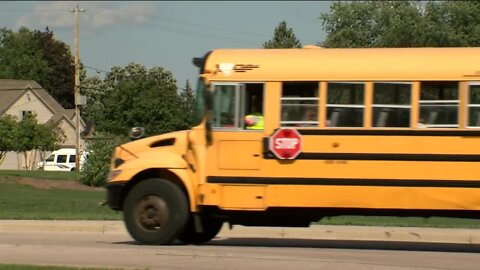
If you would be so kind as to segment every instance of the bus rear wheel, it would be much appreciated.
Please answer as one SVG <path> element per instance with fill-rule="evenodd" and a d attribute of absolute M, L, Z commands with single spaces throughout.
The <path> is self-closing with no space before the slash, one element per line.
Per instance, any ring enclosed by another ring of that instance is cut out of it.
<path fill-rule="evenodd" d="M 209 216 L 199 216 L 201 222 L 203 231 L 198 233 L 195 228 L 193 216 L 191 216 L 186 226 L 181 234 L 179 235 L 178 240 L 179 240 L 186 244 L 202 244 L 211 240 L 218 234 L 221 229 L 223 224 L 223 220 L 213 218 Z"/>
<path fill-rule="evenodd" d="M 148 179 L 138 184 L 130 191 L 125 200 L 124 205 L 124 221 L 127 229 L 131 236 L 137 241 L 144 244 L 158 244 L 162 245 L 169 244 L 175 240 L 187 223 L 189 214 L 188 206 L 186 196 L 178 186 L 164 179 Z"/>

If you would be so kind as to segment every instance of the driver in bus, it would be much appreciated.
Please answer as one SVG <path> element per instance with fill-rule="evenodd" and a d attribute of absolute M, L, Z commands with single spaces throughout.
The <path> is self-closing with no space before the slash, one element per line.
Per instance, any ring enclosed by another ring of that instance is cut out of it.
<path fill-rule="evenodd" d="M 254 96 L 253 102 L 253 106 L 252 113 L 248 114 L 244 117 L 245 127 L 246 129 L 253 130 L 263 130 L 264 128 L 264 119 L 262 111 L 262 110 L 258 108 L 262 108 L 262 99 L 257 96 Z"/>

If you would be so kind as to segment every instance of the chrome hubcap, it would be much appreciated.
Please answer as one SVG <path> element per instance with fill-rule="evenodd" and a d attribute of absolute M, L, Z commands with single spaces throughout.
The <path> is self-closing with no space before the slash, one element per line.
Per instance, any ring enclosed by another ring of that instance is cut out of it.
<path fill-rule="evenodd" d="M 159 230 L 167 222 L 168 218 L 168 209 L 166 204 L 164 200 L 157 196 L 153 195 L 148 195 L 143 198 L 137 205 L 135 212 L 136 221 L 139 226 L 147 230 Z"/>

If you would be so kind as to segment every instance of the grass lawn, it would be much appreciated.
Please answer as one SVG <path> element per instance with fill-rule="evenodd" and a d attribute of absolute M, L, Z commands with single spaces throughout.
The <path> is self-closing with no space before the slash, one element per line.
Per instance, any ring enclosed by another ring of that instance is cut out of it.
<path fill-rule="evenodd" d="M 0 264 L 0 270 L 115 270 L 120 268 L 93 268 L 73 267 L 53 266 L 46 266 L 26 265 L 22 265 L 4 264 Z"/>
<path fill-rule="evenodd" d="M 316 224 L 329 225 L 346 225 L 369 226 L 383 226 L 406 227 L 427 227 L 450 228 L 480 228 L 480 219 L 459 218 L 447 217 L 430 217 L 426 218 L 422 217 L 401 217 L 379 216 L 346 216 L 325 217 Z"/>
<path fill-rule="evenodd" d="M 102 188 L 92 188 L 83 186 L 74 179 L 76 177 L 70 173 L 65 174 L 69 180 L 60 180 L 62 175 L 57 172 L 46 172 L 38 171 L 30 173 L 36 173 L 40 172 L 43 179 L 39 178 L 35 179 L 33 175 L 29 174 L 22 174 L 30 172 L 15 172 L 16 176 L 6 171 L 0 171 L 0 219 L 34 219 L 57 220 L 121 220 L 121 213 L 112 210 L 107 206 L 101 206 L 100 203 L 104 201 L 106 197 L 106 191 Z"/>

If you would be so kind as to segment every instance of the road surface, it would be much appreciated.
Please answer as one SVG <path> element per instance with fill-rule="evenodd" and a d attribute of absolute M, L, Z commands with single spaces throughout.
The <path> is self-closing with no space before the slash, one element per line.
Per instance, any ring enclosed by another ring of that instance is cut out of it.
<path fill-rule="evenodd" d="M 23 225 L 14 227 L 15 222 L 6 224 L 0 222 L 0 263 L 48 265 L 64 265 L 90 267 L 111 267 L 126 269 L 273 269 L 277 270 L 290 269 L 323 269 L 361 270 L 366 269 L 399 270 L 416 269 L 427 270 L 464 269 L 478 270 L 480 263 L 480 244 L 460 241 L 447 243 L 438 242 L 434 243 L 419 240 L 418 242 L 406 241 L 390 236 L 390 240 L 380 239 L 367 240 L 361 237 L 353 237 L 344 231 L 343 235 L 350 236 L 351 239 L 319 239 L 319 229 L 337 233 L 329 227 L 323 228 L 283 230 L 268 228 L 254 230 L 223 230 L 217 238 L 205 245 L 199 246 L 190 245 L 152 246 L 139 245 L 122 229 L 113 229 L 107 226 L 99 227 L 80 226 L 74 229 L 67 227 L 44 226 L 40 229 Z M 367 230 L 377 230 L 373 228 L 366 228 L 362 235 L 368 235 Z M 409 231 L 413 235 L 425 236 L 425 234 Z M 397 229 L 391 229 L 394 236 Z M 450 235 L 455 233 L 448 231 Z"/>

